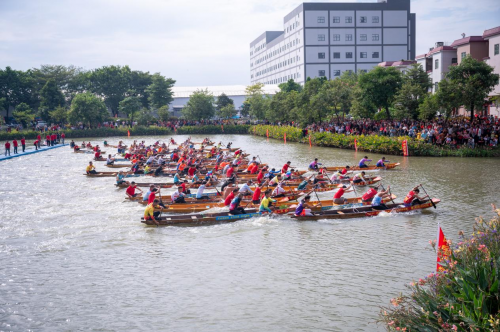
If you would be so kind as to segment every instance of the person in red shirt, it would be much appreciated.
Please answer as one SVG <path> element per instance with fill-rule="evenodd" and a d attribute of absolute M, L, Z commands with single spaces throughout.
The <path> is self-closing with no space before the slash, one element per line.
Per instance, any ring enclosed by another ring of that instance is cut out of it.
<path fill-rule="evenodd" d="M 8 140 L 5 144 L 5 156 L 9 155 L 10 157 L 10 147 L 11 145 L 9 141 Z"/>
<path fill-rule="evenodd" d="M 96 151 L 95 154 L 94 160 L 95 158 L 95 160 L 99 160 L 101 158 L 101 154 L 100 151 Z"/>
<path fill-rule="evenodd" d="M 230 205 L 232 200 L 234 199 L 236 194 L 239 190 L 238 188 L 234 188 L 231 193 L 225 198 L 224 204 L 225 206 L 229 206 Z"/>
<path fill-rule="evenodd" d="M 232 164 L 227 171 L 226 173 L 226 177 L 228 178 L 232 177 L 230 176 L 235 172 L 235 168 L 238 166 L 234 166 L 233 168 Z"/>
<path fill-rule="evenodd" d="M 65 134 L 63 133 L 61 133 L 62 144 L 64 144 L 65 140 Z"/>
<path fill-rule="evenodd" d="M 348 192 L 351 187 L 351 185 L 350 184 L 347 188 L 345 185 L 340 188 L 337 191 L 334 195 L 333 198 L 333 203 L 336 204 L 344 204 L 347 202 L 347 198 L 343 197 L 344 193 Z"/>
<path fill-rule="evenodd" d="M 57 136 L 56 134 L 52 134 L 51 137 L 51 145 L 54 146 L 56 145 Z"/>
<path fill-rule="evenodd" d="M 283 167 L 281 171 L 282 174 L 287 172 L 290 166 L 291 163 L 292 162 L 288 161 L 287 162 Z"/>
<path fill-rule="evenodd" d="M 255 204 L 260 204 L 261 195 L 263 186 L 270 180 L 267 179 L 266 181 L 259 186 L 257 186 L 253 194 L 252 199 L 252 203 Z"/>
<path fill-rule="evenodd" d="M 34 147 L 35 145 L 36 150 L 38 150 L 39 142 L 39 140 L 35 140 L 34 143 Z"/>
<path fill-rule="evenodd" d="M 254 164 L 251 169 L 250 172 L 252 174 L 257 174 L 259 166 L 258 164 Z"/>
<path fill-rule="evenodd" d="M 342 175 L 346 175 L 350 168 L 350 166 L 346 166 L 343 170 L 342 168 Z"/>
<path fill-rule="evenodd" d="M 46 145 L 49 146 L 51 145 L 50 136 L 51 135 L 47 135 L 46 138 Z"/>
<path fill-rule="evenodd" d="M 369 203 L 371 202 L 373 197 L 377 194 L 378 186 L 375 188 L 370 188 L 362 197 L 362 202 L 365 203 Z"/>
<path fill-rule="evenodd" d="M 414 187 L 408 194 L 405 198 L 404 197 L 403 203 L 405 207 L 409 207 L 415 205 L 422 204 L 426 201 L 428 201 L 424 199 L 429 197 L 428 195 L 421 197 L 417 195 L 420 193 L 418 187 Z"/>
<path fill-rule="evenodd" d="M 25 139 L 25 137 L 24 137 L 20 140 L 22 148 L 22 152 L 25 152 L 25 146 L 26 148 L 25 142 L 26 144 Z"/>
<path fill-rule="evenodd" d="M 37 136 L 37 147 L 40 148 L 41 140 L 41 136 L 39 133 Z"/>
<path fill-rule="evenodd" d="M 188 188 L 192 185 L 186 184 L 189 182 L 186 180 L 184 180 L 182 184 L 179 186 L 182 187 L 182 193 L 187 194 L 191 194 L 191 192 Z"/>
<path fill-rule="evenodd" d="M 263 167 L 258 174 L 257 179 L 257 183 L 259 183 L 259 185 L 264 177 L 265 173 L 267 170 L 267 166 L 265 167 Z"/>
<path fill-rule="evenodd" d="M 136 183 L 132 181 L 130 186 L 126 189 L 126 195 L 130 198 L 136 197 L 136 196 L 140 194 L 135 192 L 137 189 L 142 195 L 142 190 L 138 188 L 137 187 Z"/>
<path fill-rule="evenodd" d="M 192 165 L 191 165 L 188 170 L 188 175 L 191 177 L 193 177 L 196 171 L 196 166 Z"/>
<path fill-rule="evenodd" d="M 14 150 L 14 154 L 18 154 L 18 143 L 16 139 L 14 139 L 12 143 L 13 145 Z"/>

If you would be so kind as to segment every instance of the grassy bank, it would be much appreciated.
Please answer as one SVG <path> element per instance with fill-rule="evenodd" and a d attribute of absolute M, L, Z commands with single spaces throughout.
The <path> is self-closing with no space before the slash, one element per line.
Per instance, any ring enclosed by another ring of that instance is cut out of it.
<path fill-rule="evenodd" d="M 122 136 L 127 136 L 129 130 L 132 137 L 133 136 L 171 136 L 175 134 L 184 135 L 184 134 L 189 135 L 199 134 L 204 135 L 219 134 L 247 134 L 250 126 L 246 125 L 229 125 L 223 127 L 224 131 L 222 131 L 222 126 L 186 126 L 178 128 L 176 133 L 169 128 L 163 127 L 151 126 L 147 127 L 143 126 L 138 126 L 131 128 L 104 128 L 80 130 L 73 130 L 69 129 L 63 131 L 68 139 L 75 138 L 101 137 Z M 0 132 L 0 141 L 11 140 L 15 138 L 18 139 L 22 138 L 23 136 L 27 139 L 35 139 L 40 132 L 27 130 L 26 131 L 6 133 L 8 132 Z"/>
<path fill-rule="evenodd" d="M 354 150 L 354 140 L 357 140 L 358 150 L 376 153 L 395 155 L 403 155 L 402 148 L 402 141 L 406 139 L 408 142 L 410 156 L 434 156 L 438 157 L 445 156 L 470 157 L 496 157 L 500 156 L 500 151 L 498 148 L 492 149 L 471 149 L 467 148 L 453 149 L 446 147 L 440 147 L 407 137 L 366 136 L 362 135 L 358 136 L 348 136 L 341 134 L 334 134 L 327 132 L 320 133 L 316 132 L 310 134 L 312 144 L 318 146 L 332 147 L 337 148 Z M 286 132 L 287 141 L 309 144 L 309 136 L 303 138 L 302 130 L 294 127 L 286 127 L 257 125 L 250 128 L 248 133 L 260 136 L 266 136 L 266 132 L 269 131 L 269 137 L 282 140 Z"/>

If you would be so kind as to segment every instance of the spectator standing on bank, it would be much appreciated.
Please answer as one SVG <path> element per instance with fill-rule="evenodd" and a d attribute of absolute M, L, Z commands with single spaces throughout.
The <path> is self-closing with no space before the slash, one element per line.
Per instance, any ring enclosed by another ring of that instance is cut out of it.
<path fill-rule="evenodd" d="M 9 155 L 10 157 L 10 143 L 8 140 L 5 144 L 5 156 Z"/>
<path fill-rule="evenodd" d="M 61 136 L 62 144 L 64 144 L 65 138 L 65 134 L 63 133 L 61 133 Z"/>
<path fill-rule="evenodd" d="M 21 137 L 23 138 L 20 140 L 22 147 L 22 152 L 25 152 L 26 143 L 25 141 L 25 137 Z"/>
<path fill-rule="evenodd" d="M 14 139 L 12 143 L 13 143 L 14 153 L 14 154 L 18 154 L 18 143 L 16 139 Z"/>

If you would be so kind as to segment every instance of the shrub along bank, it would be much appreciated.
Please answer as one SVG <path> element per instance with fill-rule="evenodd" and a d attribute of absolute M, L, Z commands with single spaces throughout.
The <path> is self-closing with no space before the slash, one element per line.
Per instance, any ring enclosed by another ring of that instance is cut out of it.
<path fill-rule="evenodd" d="M 350 136 L 342 134 L 333 134 L 329 132 L 312 132 L 310 135 L 312 145 L 338 148 L 345 149 L 355 149 L 354 139 L 357 141 L 358 150 L 384 154 L 399 155 L 403 155 L 402 148 L 402 142 L 406 139 L 408 143 L 410 156 L 446 156 L 469 157 L 496 157 L 500 156 L 499 148 L 491 149 L 478 148 L 474 149 L 467 148 L 453 149 L 446 147 L 440 147 L 407 137 L 367 136 L 362 135 L 358 136 Z M 287 141 L 309 144 L 309 135 L 304 137 L 301 129 L 288 126 L 275 126 L 257 125 L 251 127 L 249 133 L 252 134 L 265 137 L 268 130 L 270 136 L 268 137 L 283 140 L 285 132 Z"/>

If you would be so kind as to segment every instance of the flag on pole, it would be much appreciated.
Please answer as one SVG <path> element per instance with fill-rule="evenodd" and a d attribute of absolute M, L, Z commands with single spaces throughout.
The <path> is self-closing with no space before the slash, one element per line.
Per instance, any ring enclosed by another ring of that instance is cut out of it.
<path fill-rule="evenodd" d="M 130 131 L 128 129 L 128 137 L 130 137 Z"/>
<path fill-rule="evenodd" d="M 266 137 L 269 138 L 269 129 L 266 129 Z"/>
<path fill-rule="evenodd" d="M 408 144 L 407 140 L 403 140 L 402 144 L 402 148 L 404 156 L 409 156 Z"/>
<path fill-rule="evenodd" d="M 310 134 L 309 136 L 309 143 L 310 147 L 312 147 L 311 136 Z"/>
<path fill-rule="evenodd" d="M 286 145 L 286 131 L 284 134 L 284 142 Z"/>
<path fill-rule="evenodd" d="M 437 262 L 436 271 L 439 272 L 444 270 L 444 268 L 439 264 L 440 262 L 445 260 L 448 258 L 450 249 L 446 238 L 438 222 L 438 235 L 437 240 L 438 238 L 437 249 Z"/>
<path fill-rule="evenodd" d="M 358 150 L 357 143 L 357 139 L 354 140 L 355 151 L 357 152 Z"/>

